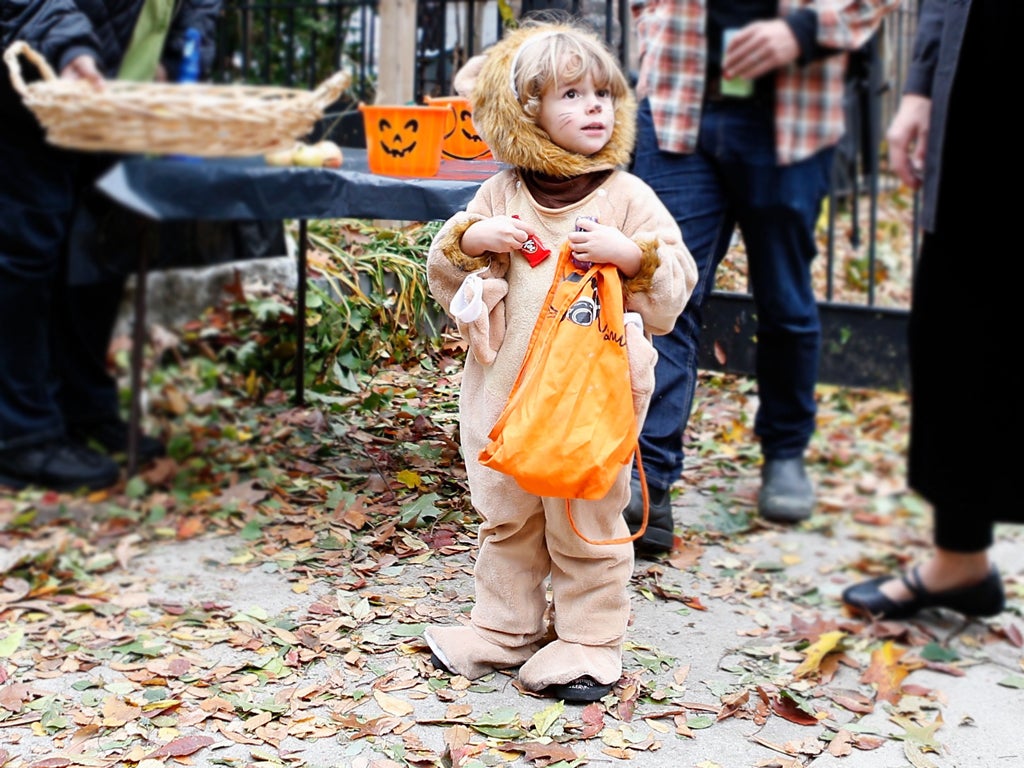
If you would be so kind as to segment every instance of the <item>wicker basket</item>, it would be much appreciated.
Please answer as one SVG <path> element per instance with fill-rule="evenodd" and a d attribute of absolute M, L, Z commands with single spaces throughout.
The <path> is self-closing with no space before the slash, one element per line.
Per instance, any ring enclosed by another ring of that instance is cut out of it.
<path fill-rule="evenodd" d="M 276 87 L 194 84 L 141 83 L 111 80 L 99 91 L 86 81 L 60 79 L 41 55 L 22 41 L 15 41 L 2 55 L 9 69 L 12 85 L 45 129 L 50 143 L 74 149 L 124 153 L 177 154 L 212 157 L 256 155 L 287 148 L 310 133 L 328 105 L 334 102 L 350 84 L 350 74 L 341 70 L 312 91 Z M 26 85 L 22 77 L 19 56 L 23 55 L 38 69 L 43 78 Z"/>

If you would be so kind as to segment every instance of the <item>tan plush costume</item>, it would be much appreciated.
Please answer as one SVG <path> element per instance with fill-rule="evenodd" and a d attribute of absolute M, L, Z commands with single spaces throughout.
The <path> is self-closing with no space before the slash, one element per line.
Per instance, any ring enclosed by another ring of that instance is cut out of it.
<path fill-rule="evenodd" d="M 460 432 L 473 504 L 482 518 L 475 574 L 475 602 L 469 626 L 431 626 L 425 634 L 432 649 L 450 670 L 474 679 L 495 669 L 519 666 L 522 685 L 536 691 L 588 675 L 603 685 L 616 682 L 622 673 L 622 642 L 631 613 L 627 587 L 634 565 L 632 544 L 590 545 L 571 530 L 562 499 L 536 497 L 522 490 L 512 478 L 480 465 L 477 459 L 516 379 L 534 325 L 553 277 L 558 251 L 580 216 L 594 216 L 599 223 L 615 226 L 639 245 L 643 253 L 640 273 L 624 281 L 627 311 L 641 314 L 646 332 L 628 334 L 635 402 L 641 422 L 650 402 L 656 354 L 648 336 L 670 331 L 697 281 L 696 268 L 673 218 L 646 184 L 625 171 L 615 170 L 597 188 L 578 201 L 556 209 L 539 206 L 521 178 L 521 171 L 539 172 L 550 177 L 569 178 L 626 165 L 634 140 L 634 100 L 618 100 L 613 138 L 600 152 L 588 157 L 559 148 L 524 111 L 510 87 L 510 68 L 517 49 L 539 29 L 519 28 L 491 48 L 481 60 L 472 93 L 474 123 L 497 159 L 512 166 L 486 181 L 465 210 L 452 217 L 436 235 L 428 255 L 428 281 L 433 297 L 451 314 L 453 300 L 468 275 L 475 272 L 485 281 L 483 321 L 459 324 L 474 351 L 466 357 L 460 396 Z M 460 249 L 461 236 L 474 222 L 501 214 L 516 215 L 552 255 L 532 268 L 522 253 L 490 253 L 471 258 Z M 621 512 L 628 502 L 630 467 L 624 468 L 608 496 L 598 501 L 573 500 L 573 517 L 583 533 L 594 541 L 630 536 Z M 550 611 L 546 592 L 549 579 L 554 611 Z"/>

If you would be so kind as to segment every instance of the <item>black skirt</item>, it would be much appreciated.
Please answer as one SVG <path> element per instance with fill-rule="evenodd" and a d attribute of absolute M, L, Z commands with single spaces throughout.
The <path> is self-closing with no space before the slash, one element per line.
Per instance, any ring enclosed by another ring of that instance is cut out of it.
<path fill-rule="evenodd" d="M 1011 54 L 1021 27 L 1022 5 L 1014 0 L 973 0 L 950 103 L 935 232 L 925 234 L 916 270 L 909 327 L 910 383 L 910 435 L 908 483 L 934 506 L 936 545 L 957 551 L 978 551 L 991 545 L 994 522 L 1024 522 L 1024 504 L 1012 487 L 1024 468 L 1019 459 L 1024 395 L 1018 373 L 1024 300 L 1019 276 L 1024 254 L 1020 232 L 1022 168 L 1018 129 L 1007 113 L 1007 104 L 1018 97 L 1000 92 L 998 84 L 1020 79 L 1008 74 L 1022 72 L 1019 57 Z M 1001 189 L 993 180 L 1002 176 L 1006 183 Z"/>

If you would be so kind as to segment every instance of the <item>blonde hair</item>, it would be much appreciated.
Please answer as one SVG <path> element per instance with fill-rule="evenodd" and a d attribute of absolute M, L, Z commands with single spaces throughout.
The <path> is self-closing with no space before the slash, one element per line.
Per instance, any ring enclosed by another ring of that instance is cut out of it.
<path fill-rule="evenodd" d="M 549 86 L 557 89 L 564 85 L 576 83 L 589 74 L 597 88 L 608 89 L 615 104 L 629 94 L 628 82 L 617 60 L 605 43 L 588 29 L 562 24 L 556 26 L 539 24 L 537 33 L 523 42 L 513 58 L 510 75 L 510 88 L 527 115 L 535 119 L 540 112 L 541 96 Z"/>

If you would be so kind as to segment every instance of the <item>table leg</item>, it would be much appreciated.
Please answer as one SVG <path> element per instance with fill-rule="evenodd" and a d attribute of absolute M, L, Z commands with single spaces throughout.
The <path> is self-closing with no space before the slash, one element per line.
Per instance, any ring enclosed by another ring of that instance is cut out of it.
<path fill-rule="evenodd" d="M 299 220 L 296 301 L 296 338 L 297 342 L 295 368 L 295 402 L 299 405 L 304 404 L 304 367 L 305 345 L 306 309 L 307 251 L 308 242 L 307 233 L 307 219 Z"/>
<path fill-rule="evenodd" d="M 141 416 L 142 372 L 146 339 L 147 281 L 148 266 L 153 250 L 158 247 L 157 226 L 143 227 L 136 276 L 130 369 L 130 400 L 127 454 L 127 476 L 131 477 L 138 471 L 139 457 L 139 438 L 141 431 Z"/>

